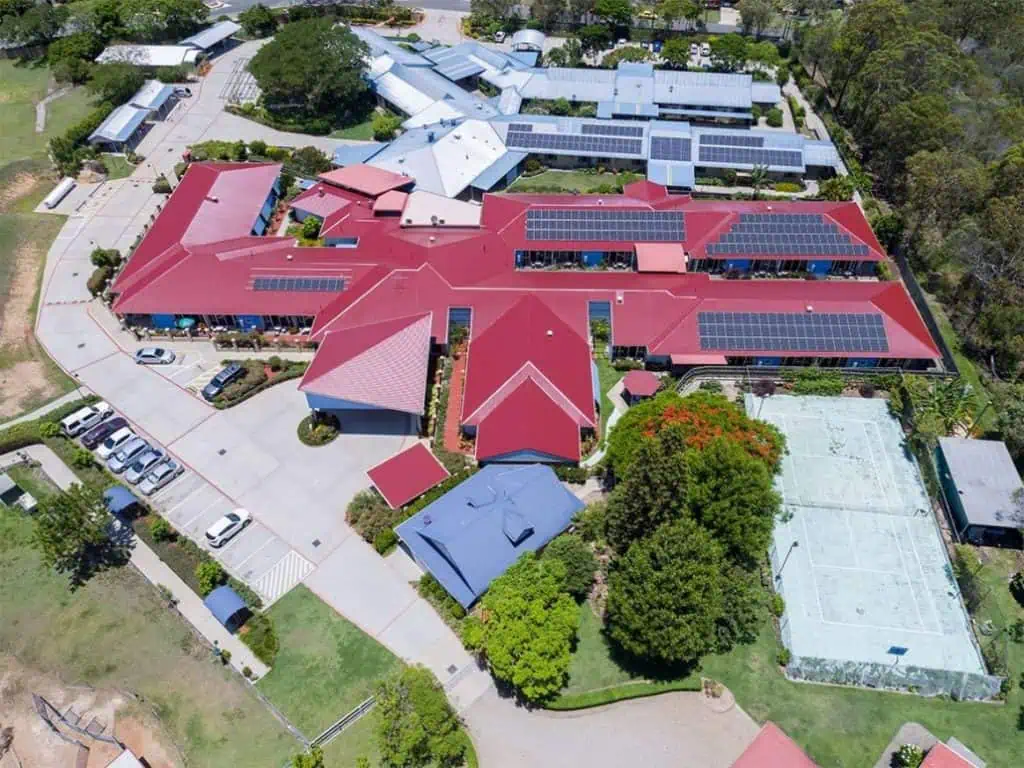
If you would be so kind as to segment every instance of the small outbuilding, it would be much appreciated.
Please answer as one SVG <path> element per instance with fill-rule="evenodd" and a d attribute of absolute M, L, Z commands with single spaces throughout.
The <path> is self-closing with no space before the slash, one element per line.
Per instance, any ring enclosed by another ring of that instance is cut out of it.
<path fill-rule="evenodd" d="M 0 502 L 8 506 L 12 506 L 22 494 L 22 489 L 5 473 L 0 473 Z"/>
<path fill-rule="evenodd" d="M 204 600 L 204 604 L 221 624 L 230 632 L 236 631 L 245 621 L 247 617 L 248 607 L 242 598 L 230 586 L 224 585 L 213 590 Z"/>
<path fill-rule="evenodd" d="M 163 120 L 171 110 L 176 102 L 174 86 L 155 80 L 149 80 L 129 99 L 129 104 L 134 107 L 147 110 L 149 119 L 156 120 Z"/>
<path fill-rule="evenodd" d="M 232 36 L 242 29 L 241 25 L 231 20 L 223 20 L 191 36 L 180 41 L 179 45 L 193 47 L 201 50 L 210 55 L 225 50 L 229 47 Z"/>
<path fill-rule="evenodd" d="M 149 114 L 149 110 L 133 106 L 125 103 L 113 110 L 110 114 L 88 138 L 89 144 L 111 152 L 125 152 L 133 149 L 141 138 L 142 134 L 141 129 Z"/>
<path fill-rule="evenodd" d="M 660 384 L 658 377 L 653 372 L 642 370 L 634 370 L 627 373 L 623 380 L 623 397 L 627 404 L 631 405 L 654 396 L 658 391 Z"/>
<path fill-rule="evenodd" d="M 111 514 L 122 516 L 127 512 L 131 512 L 139 502 L 129 489 L 122 485 L 115 485 L 104 491 L 103 496 L 104 502 L 107 509 Z"/>
<path fill-rule="evenodd" d="M 969 439 L 954 437 L 942 437 L 936 449 L 936 457 L 941 483 L 950 513 L 959 536 L 975 543 L 1016 545 L 1020 540 L 1020 531 L 1024 525 L 1024 486 L 1004 442 L 998 441 Z"/>
<path fill-rule="evenodd" d="M 398 509 L 448 478 L 449 472 L 423 443 L 418 443 L 368 470 L 367 474 L 374 486 L 388 504 L 394 509 Z"/>
<path fill-rule="evenodd" d="M 514 34 L 511 43 L 513 51 L 519 51 L 542 52 L 545 39 L 544 33 L 538 30 L 530 29 L 522 29 Z"/>

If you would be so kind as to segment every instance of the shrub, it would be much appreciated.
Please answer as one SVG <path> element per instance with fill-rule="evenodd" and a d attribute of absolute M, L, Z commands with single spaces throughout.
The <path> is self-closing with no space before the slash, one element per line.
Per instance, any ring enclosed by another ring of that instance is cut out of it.
<path fill-rule="evenodd" d="M 865 383 L 859 386 L 859 392 L 861 396 L 867 399 L 873 398 L 876 392 L 876 388 L 874 384 L 870 383 Z"/>
<path fill-rule="evenodd" d="M 281 358 L 276 355 L 272 355 L 274 356 L 269 357 L 267 362 L 272 371 L 277 372 L 283 368 L 284 364 Z"/>
<path fill-rule="evenodd" d="M 1012 576 L 1010 583 L 1010 592 L 1017 602 L 1024 606 L 1024 571 L 1019 571 Z"/>
<path fill-rule="evenodd" d="M 773 615 L 780 618 L 783 614 L 785 609 L 785 603 L 783 597 L 777 593 L 773 593 L 771 597 L 770 608 Z"/>
<path fill-rule="evenodd" d="M 169 194 L 171 191 L 171 186 L 165 175 L 161 175 L 152 185 L 152 192 L 160 194 Z"/>
<path fill-rule="evenodd" d="M 824 199 L 832 201 L 846 201 L 852 199 L 855 188 L 853 180 L 848 176 L 837 176 L 819 183 L 819 193 Z"/>
<path fill-rule="evenodd" d="M 399 513 L 391 509 L 379 494 L 372 490 L 366 489 L 356 494 L 350 502 L 346 511 L 346 521 L 369 543 L 373 543 L 382 531 L 389 530 L 399 522 Z"/>
<path fill-rule="evenodd" d="M 406 35 L 406 41 L 411 43 L 415 43 L 420 42 L 421 38 L 417 33 L 413 32 Z"/>
<path fill-rule="evenodd" d="M 777 182 L 772 185 L 774 190 L 774 191 L 782 193 L 799 193 L 804 189 L 800 184 L 793 182 L 784 182 Z"/>
<path fill-rule="evenodd" d="M 250 154 L 262 157 L 267 156 L 268 146 L 265 141 L 259 140 L 250 141 L 248 146 Z"/>
<path fill-rule="evenodd" d="M 373 547 L 379 554 L 383 555 L 389 552 L 398 542 L 398 538 L 392 528 L 386 528 L 377 533 L 373 540 Z"/>
<path fill-rule="evenodd" d="M 302 221 L 301 235 L 303 239 L 310 240 L 314 240 L 318 238 L 321 227 L 321 222 L 316 216 L 308 216 Z"/>
<path fill-rule="evenodd" d="M 421 597 L 427 600 L 443 615 L 456 622 L 466 617 L 466 611 L 444 588 L 432 574 L 426 573 L 417 584 L 417 590 Z"/>
<path fill-rule="evenodd" d="M 766 114 L 766 121 L 768 126 L 773 127 L 782 127 L 783 123 L 783 114 L 781 110 L 773 106 Z"/>
<path fill-rule="evenodd" d="M 787 648 L 783 647 L 778 651 L 776 659 L 778 665 L 784 667 L 788 666 L 791 661 L 791 651 Z"/>
<path fill-rule="evenodd" d="M 394 138 L 398 129 L 401 125 L 401 119 L 394 114 L 380 112 L 375 114 L 372 120 L 372 128 L 374 140 L 379 141 L 390 141 Z"/>
<path fill-rule="evenodd" d="M 47 421 L 40 424 L 39 431 L 40 436 L 44 438 L 52 438 L 59 437 L 61 433 L 60 426 L 56 423 Z"/>
<path fill-rule="evenodd" d="M 620 371 L 639 370 L 644 368 L 644 362 L 630 358 L 618 358 L 612 361 L 612 367 Z"/>
<path fill-rule="evenodd" d="M 163 518 L 158 517 L 150 524 L 150 532 L 154 540 L 159 542 L 172 541 L 176 536 L 176 532 L 168 522 Z"/>
<path fill-rule="evenodd" d="M 226 581 L 227 576 L 220 564 L 214 560 L 208 559 L 196 566 L 195 575 L 202 596 L 206 596 L 216 588 L 221 585 Z"/>
<path fill-rule="evenodd" d="M 301 442 L 307 446 L 316 447 L 327 444 L 337 437 L 339 430 L 336 420 L 329 420 L 321 415 L 319 422 L 314 424 L 312 416 L 307 416 L 300 423 L 298 429 L 298 436 Z"/>
<path fill-rule="evenodd" d="M 924 762 L 925 753 L 921 747 L 913 744 L 902 744 L 896 752 L 895 757 L 895 764 L 901 768 L 918 768 Z"/>
<path fill-rule="evenodd" d="M 252 669 L 248 665 L 244 665 L 242 669 L 243 676 L 247 679 L 252 679 L 253 675 Z"/>
<path fill-rule="evenodd" d="M 601 542 L 605 540 L 606 520 L 606 502 L 602 500 L 592 503 L 578 512 L 574 518 L 573 523 L 575 530 L 585 542 Z"/>
<path fill-rule="evenodd" d="M 562 534 L 547 544 L 541 556 L 558 560 L 565 566 L 566 574 L 564 582 L 565 590 L 578 600 L 585 599 L 593 586 L 594 576 L 598 566 L 597 560 L 591 548 L 582 537 L 569 534 Z"/>
<path fill-rule="evenodd" d="M 90 255 L 90 260 L 93 265 L 97 267 L 108 266 L 112 268 L 116 268 L 120 264 L 121 260 L 120 252 L 116 249 L 111 249 L 95 248 Z"/>
<path fill-rule="evenodd" d="M 536 174 L 542 171 L 543 167 L 539 160 L 533 157 L 529 157 L 525 162 L 524 167 L 525 174 Z"/>
<path fill-rule="evenodd" d="M 807 368 L 801 370 L 797 373 L 793 388 L 794 394 L 805 395 L 836 396 L 841 395 L 845 387 L 845 382 L 840 374 L 818 368 Z"/>
<path fill-rule="evenodd" d="M 562 481 L 577 484 L 581 484 L 585 483 L 589 475 L 587 469 L 583 467 L 570 465 L 557 465 L 554 469 L 557 477 Z"/>
<path fill-rule="evenodd" d="M 223 648 L 220 652 L 219 657 L 220 660 L 223 665 L 228 665 L 232 656 L 231 651 Z"/>
<path fill-rule="evenodd" d="M 240 140 L 232 143 L 231 150 L 231 159 L 235 161 L 241 162 L 248 159 L 248 149 L 244 141 Z"/>
<path fill-rule="evenodd" d="M 721 382 L 716 380 L 709 380 L 700 382 L 699 389 L 703 391 L 717 393 L 721 393 L 723 389 Z"/>
<path fill-rule="evenodd" d="M 237 593 L 243 600 L 248 608 L 253 611 L 262 609 L 263 605 L 263 601 L 261 597 L 244 583 L 237 579 L 230 577 L 227 582 L 231 589 Z"/>
<path fill-rule="evenodd" d="M 92 296 L 96 296 L 100 295 L 106 286 L 107 281 L 112 277 L 112 270 L 108 265 L 96 268 L 87 280 L 87 288 Z"/>
<path fill-rule="evenodd" d="M 279 642 L 271 620 L 265 613 L 254 613 L 249 617 L 240 635 L 242 640 L 265 665 L 272 666 L 279 649 Z"/>

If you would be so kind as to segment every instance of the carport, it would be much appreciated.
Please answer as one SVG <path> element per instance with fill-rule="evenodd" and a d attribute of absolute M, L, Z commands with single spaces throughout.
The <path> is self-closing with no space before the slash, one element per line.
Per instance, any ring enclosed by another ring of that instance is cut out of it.
<path fill-rule="evenodd" d="M 108 511 L 113 515 L 122 516 L 126 511 L 130 511 L 133 507 L 139 503 L 138 499 L 123 485 L 117 485 L 111 487 L 104 491 L 103 498 Z"/>
<path fill-rule="evenodd" d="M 235 632 L 244 622 L 246 618 L 247 607 L 244 601 L 231 587 L 224 585 L 213 590 L 204 600 L 204 604 L 221 624 L 230 632 Z"/>

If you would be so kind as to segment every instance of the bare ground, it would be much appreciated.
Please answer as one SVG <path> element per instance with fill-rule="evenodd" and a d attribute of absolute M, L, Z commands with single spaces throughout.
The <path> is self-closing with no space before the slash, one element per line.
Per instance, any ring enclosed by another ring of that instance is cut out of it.
<path fill-rule="evenodd" d="M 50 729 L 33 708 L 32 693 L 42 696 L 60 712 L 67 713 L 69 709 L 82 716 L 83 725 L 94 717 L 107 726 L 104 733 L 111 734 L 154 768 L 174 768 L 182 764 L 173 748 L 165 747 L 171 741 L 163 738 L 160 725 L 155 716 L 144 711 L 130 694 L 117 691 L 64 685 L 57 679 L 26 667 L 12 656 L 0 656 L 0 726 L 13 729 L 13 741 L 9 752 L 0 758 L 0 768 L 72 768 L 81 748 L 64 740 Z M 121 752 L 115 745 L 77 734 L 64 726 L 63 733 L 80 741 L 88 748 L 87 768 L 102 768 Z"/>
<path fill-rule="evenodd" d="M 14 202 L 30 193 L 38 182 L 38 178 L 32 174 L 26 172 L 18 173 L 10 182 L 9 182 L 0 187 L 0 211 L 4 211 Z"/>

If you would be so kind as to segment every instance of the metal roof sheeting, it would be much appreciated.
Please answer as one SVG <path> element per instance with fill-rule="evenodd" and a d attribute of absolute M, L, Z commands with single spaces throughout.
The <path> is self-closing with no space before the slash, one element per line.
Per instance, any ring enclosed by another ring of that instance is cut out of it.
<path fill-rule="evenodd" d="M 656 118 L 659 114 L 659 110 L 656 105 L 648 103 L 600 102 L 597 108 L 597 117 L 601 119 L 610 119 L 619 116 L 634 116 L 651 117 Z"/>
<path fill-rule="evenodd" d="M 135 45 L 128 44 L 108 46 L 96 59 L 96 63 L 124 62 L 139 66 L 177 66 L 188 63 L 195 63 L 200 52 L 196 48 L 185 45 Z"/>
<path fill-rule="evenodd" d="M 129 105 L 150 110 L 158 110 L 174 95 L 174 87 L 163 83 L 157 80 L 148 80 L 129 101 Z"/>
<path fill-rule="evenodd" d="M 775 104 L 783 100 L 781 90 L 776 83 L 767 81 L 753 81 L 751 85 L 751 97 L 753 102 L 760 104 Z"/>
<path fill-rule="evenodd" d="M 371 56 L 376 57 L 384 55 L 391 57 L 394 61 L 408 66 L 427 67 L 431 66 L 431 62 L 419 54 L 407 50 L 400 45 L 383 37 L 369 28 L 362 26 L 350 26 L 350 31 L 367 45 Z"/>
<path fill-rule="evenodd" d="M 525 152 L 508 151 L 473 180 L 472 186 L 483 191 L 488 191 L 504 178 L 513 169 L 529 155 Z"/>
<path fill-rule="evenodd" d="M 436 72 L 453 81 L 457 81 L 484 72 L 485 68 L 466 57 L 456 57 L 434 67 Z"/>
<path fill-rule="evenodd" d="M 695 173 L 693 163 L 685 162 L 655 161 L 648 161 L 647 177 L 649 181 L 669 187 L 692 189 L 695 185 Z"/>
<path fill-rule="evenodd" d="M 417 443 L 411 447 L 397 454 L 368 470 L 367 474 L 373 484 L 384 499 L 394 510 L 403 506 L 450 476 L 447 470 L 423 443 Z"/>
<path fill-rule="evenodd" d="M 229 38 L 242 29 L 241 25 L 233 21 L 223 20 L 181 41 L 180 45 L 187 45 L 206 50 Z"/>
<path fill-rule="evenodd" d="M 545 36 L 540 30 L 526 29 L 521 29 L 512 36 L 511 45 L 514 50 L 527 50 L 542 51 L 545 40 Z"/>
<path fill-rule="evenodd" d="M 654 87 L 654 101 L 660 104 L 675 104 L 750 108 L 752 103 L 751 92 L 752 79 L 750 75 L 701 72 L 658 70 L 653 73 Z"/>
<path fill-rule="evenodd" d="M 213 590 L 204 600 L 204 604 L 221 624 L 227 627 L 238 613 L 247 608 L 244 601 L 230 586 L 224 585 Z"/>
<path fill-rule="evenodd" d="M 101 141 L 119 143 L 127 141 L 139 128 L 149 115 L 149 110 L 140 108 L 126 104 L 117 107 L 89 137 L 88 142 Z"/>
<path fill-rule="evenodd" d="M 1024 526 L 1024 513 L 1015 500 L 1023 485 L 1004 442 L 999 441 L 968 439 L 955 437 L 940 437 L 939 445 L 969 524 L 1018 529 Z"/>

